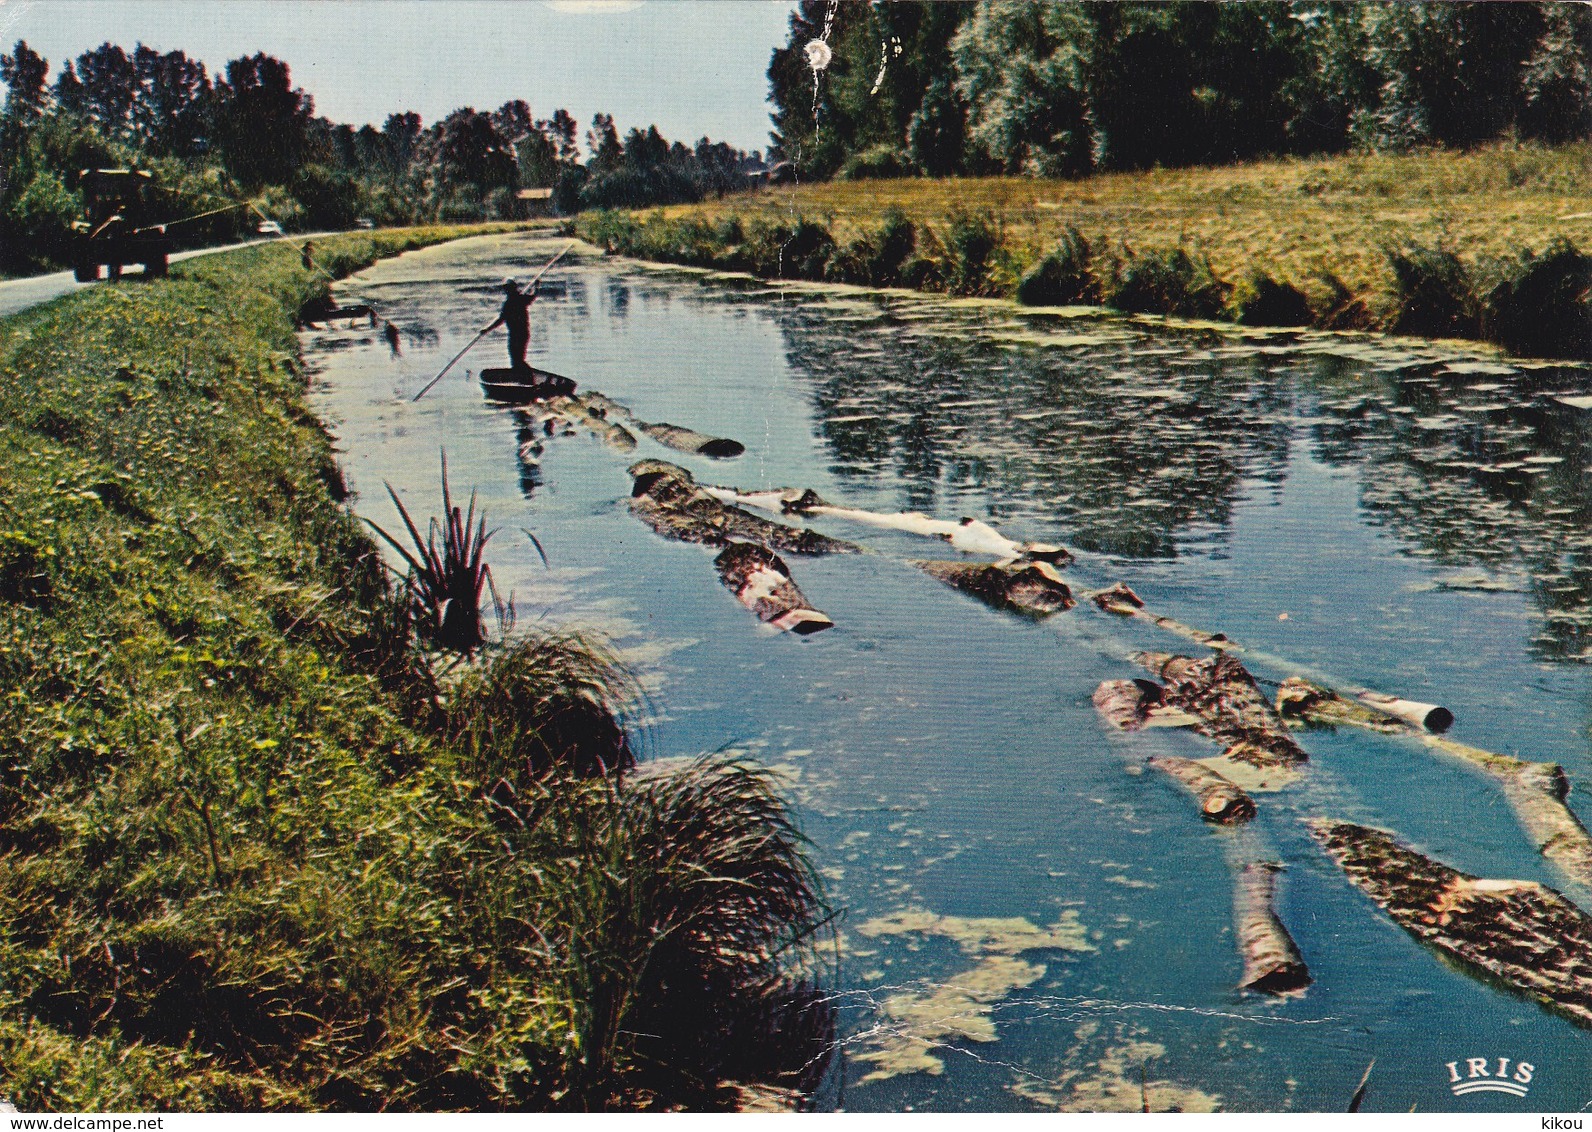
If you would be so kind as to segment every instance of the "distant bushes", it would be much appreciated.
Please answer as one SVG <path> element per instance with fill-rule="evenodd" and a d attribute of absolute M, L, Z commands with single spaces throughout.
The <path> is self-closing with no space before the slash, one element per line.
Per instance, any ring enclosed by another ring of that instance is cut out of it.
<path fill-rule="evenodd" d="M 1181 245 L 1136 249 L 1089 238 L 1070 227 L 1052 248 L 1039 252 L 1014 246 L 996 216 L 955 212 L 938 224 L 915 222 L 897 207 L 885 211 L 880 224 L 839 239 L 829 224 L 809 217 L 777 222 L 726 215 L 715 220 L 609 211 L 583 214 L 575 230 L 612 253 L 779 278 L 902 287 L 959 295 L 1010 297 L 1031 306 L 1095 303 L 1137 313 L 1224 320 L 1255 326 L 1313 326 L 1331 329 L 1379 329 L 1415 335 L 1487 339 L 1517 354 L 1592 359 L 1592 258 L 1561 238 L 1540 254 L 1523 252 L 1513 259 L 1468 262 L 1446 247 L 1413 243 L 1384 250 L 1393 284 L 1386 294 L 1355 294 L 1331 273 L 1320 274 L 1310 292 L 1257 268 L 1236 283 L 1219 277 L 1202 251 Z"/>

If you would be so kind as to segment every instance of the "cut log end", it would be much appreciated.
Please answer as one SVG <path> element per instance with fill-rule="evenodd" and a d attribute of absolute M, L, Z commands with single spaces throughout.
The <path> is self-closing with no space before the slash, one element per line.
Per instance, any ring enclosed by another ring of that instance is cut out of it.
<path fill-rule="evenodd" d="M 1094 594 L 1092 598 L 1096 605 L 1103 610 L 1121 615 L 1129 616 L 1144 607 L 1144 602 L 1125 583 L 1119 582 L 1108 589 Z"/>
<path fill-rule="evenodd" d="M 796 609 L 774 618 L 769 624 L 783 631 L 788 631 L 800 636 L 810 635 L 834 627 L 834 622 L 826 615 L 814 609 Z"/>
<path fill-rule="evenodd" d="M 812 607 L 792 581 L 787 565 L 768 548 L 751 543 L 731 542 L 714 559 L 722 581 L 743 605 L 754 612 L 760 620 L 780 630 L 805 636 L 833 626 L 832 620 Z"/>
<path fill-rule="evenodd" d="M 1092 701 L 1099 713 L 1121 730 L 1135 730 L 1142 727 L 1151 709 L 1164 701 L 1164 690 L 1152 681 L 1135 679 L 1103 681 L 1093 693 Z"/>
<path fill-rule="evenodd" d="M 735 440 L 727 438 L 713 438 L 702 444 L 698 451 L 703 455 L 715 458 L 725 459 L 739 457 L 745 453 L 745 445 Z"/>
<path fill-rule="evenodd" d="M 1257 811 L 1255 804 L 1244 790 L 1213 769 L 1193 760 L 1171 756 L 1158 756 L 1147 759 L 1149 765 L 1175 779 L 1197 799 L 1203 819 L 1218 824 L 1238 824 L 1253 819 Z"/>
<path fill-rule="evenodd" d="M 1244 966 L 1238 988 L 1278 996 L 1302 993 L 1312 982 L 1308 969 L 1291 936 L 1274 911 L 1275 879 L 1282 866 L 1274 862 L 1253 862 L 1244 866 L 1237 879 L 1235 894 L 1235 930 Z"/>

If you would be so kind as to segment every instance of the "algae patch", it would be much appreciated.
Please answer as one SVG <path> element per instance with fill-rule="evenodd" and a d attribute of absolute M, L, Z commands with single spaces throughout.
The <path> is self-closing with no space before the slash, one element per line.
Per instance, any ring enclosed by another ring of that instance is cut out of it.
<path fill-rule="evenodd" d="M 860 1084 L 912 1073 L 942 1074 L 945 1064 L 935 1051 L 956 1041 L 991 1042 L 998 1040 L 993 1014 L 997 1002 L 1035 983 L 1045 975 L 1046 966 L 1020 958 L 1019 954 L 1042 950 L 1095 951 L 1075 910 L 1068 909 L 1053 925 L 1041 928 L 1025 918 L 965 918 L 912 909 L 871 920 L 857 927 L 858 934 L 872 938 L 938 936 L 954 942 L 975 964 L 943 981 L 922 981 L 919 986 L 890 995 L 878 1005 L 879 1020 L 861 1035 L 863 1048 L 856 1059 L 873 1065 Z"/>
<path fill-rule="evenodd" d="M 1147 1065 L 1167 1052 L 1164 1046 L 1155 1042 L 1130 1039 L 1104 1049 L 1095 1062 L 1064 1071 L 1052 1085 L 1025 1081 L 1009 1086 L 1014 1094 L 1050 1110 L 1069 1112 L 1216 1112 L 1219 1108 L 1221 1097 L 1169 1079 L 1150 1078 Z M 1079 1043 L 1067 1052 L 1067 1062 L 1076 1063 L 1097 1029 L 1092 1022 L 1078 1029 Z"/>

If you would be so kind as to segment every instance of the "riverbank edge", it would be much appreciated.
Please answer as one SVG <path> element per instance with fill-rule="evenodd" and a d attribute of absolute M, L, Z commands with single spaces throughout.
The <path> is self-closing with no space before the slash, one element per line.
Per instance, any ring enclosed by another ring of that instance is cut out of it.
<path fill-rule="evenodd" d="M 1096 306 L 1118 313 L 1171 316 L 1257 327 L 1363 331 L 1485 342 L 1520 357 L 1592 360 L 1592 258 L 1567 237 L 1554 237 L 1543 249 L 1519 248 L 1509 255 L 1463 258 L 1444 243 L 1407 239 L 1355 251 L 1385 260 L 1387 285 L 1379 289 L 1352 289 L 1328 263 L 1305 282 L 1293 279 L 1261 253 L 1227 275 L 1219 274 L 1196 240 L 1128 226 L 1066 227 L 1046 243 L 1022 239 L 1003 210 L 957 210 L 931 217 L 892 205 L 875 210 L 870 220 L 802 211 L 793 200 L 788 216 L 771 220 L 761 198 L 749 195 L 708 205 L 582 213 L 570 222 L 572 232 L 609 252 L 647 260 L 778 279 L 896 288 L 963 297 L 1003 298 L 1031 307 Z"/>
<path fill-rule="evenodd" d="M 734 1107 L 738 1098 L 626 1080 L 626 991 L 604 970 L 525 956 L 533 940 L 566 926 L 543 919 L 553 858 L 583 836 L 620 855 L 648 835 L 670 851 L 670 815 L 713 800 L 749 806 L 732 817 L 761 832 L 759 865 L 783 868 L 798 902 L 816 888 L 786 811 L 755 768 L 697 768 L 616 793 L 601 783 L 571 786 L 538 836 L 561 835 L 557 813 L 581 812 L 563 843 L 521 845 L 512 768 L 480 733 L 457 740 L 416 701 L 416 659 L 372 536 L 348 510 L 330 435 L 310 410 L 293 316 L 328 283 L 300 266 L 298 250 L 279 243 L 178 264 L 168 280 L 97 286 L 0 320 L 0 440 L 19 457 L 0 485 L 0 669 L 9 690 L 0 713 L 0 1095 L 25 1111 L 584 1107 L 642 1103 Z M 526 228 L 501 224 L 378 231 L 322 240 L 315 258 L 330 276 L 345 277 L 380 258 L 466 236 Z M 613 724 L 620 676 L 578 639 L 537 637 L 513 657 L 591 682 L 576 706 Z M 513 664 L 482 669 L 500 693 L 522 675 Z M 695 816 L 719 853 L 731 853 L 712 813 Z M 580 920 L 579 877 L 561 897 Z M 626 876 L 625 856 L 596 863 Z M 803 928 L 800 908 L 774 929 Z"/>

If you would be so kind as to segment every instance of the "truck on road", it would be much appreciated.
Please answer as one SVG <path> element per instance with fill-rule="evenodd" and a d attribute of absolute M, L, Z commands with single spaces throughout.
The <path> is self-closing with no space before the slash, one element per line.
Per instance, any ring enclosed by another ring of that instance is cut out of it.
<path fill-rule="evenodd" d="M 147 195 L 153 179 L 149 172 L 135 169 L 81 169 L 78 183 L 84 199 L 84 215 L 72 225 L 77 234 L 73 254 L 73 272 L 78 283 L 98 280 L 102 264 L 110 280 L 119 279 L 124 266 L 141 263 L 146 278 L 166 275 L 170 244 L 164 225 L 149 224 Z"/>

